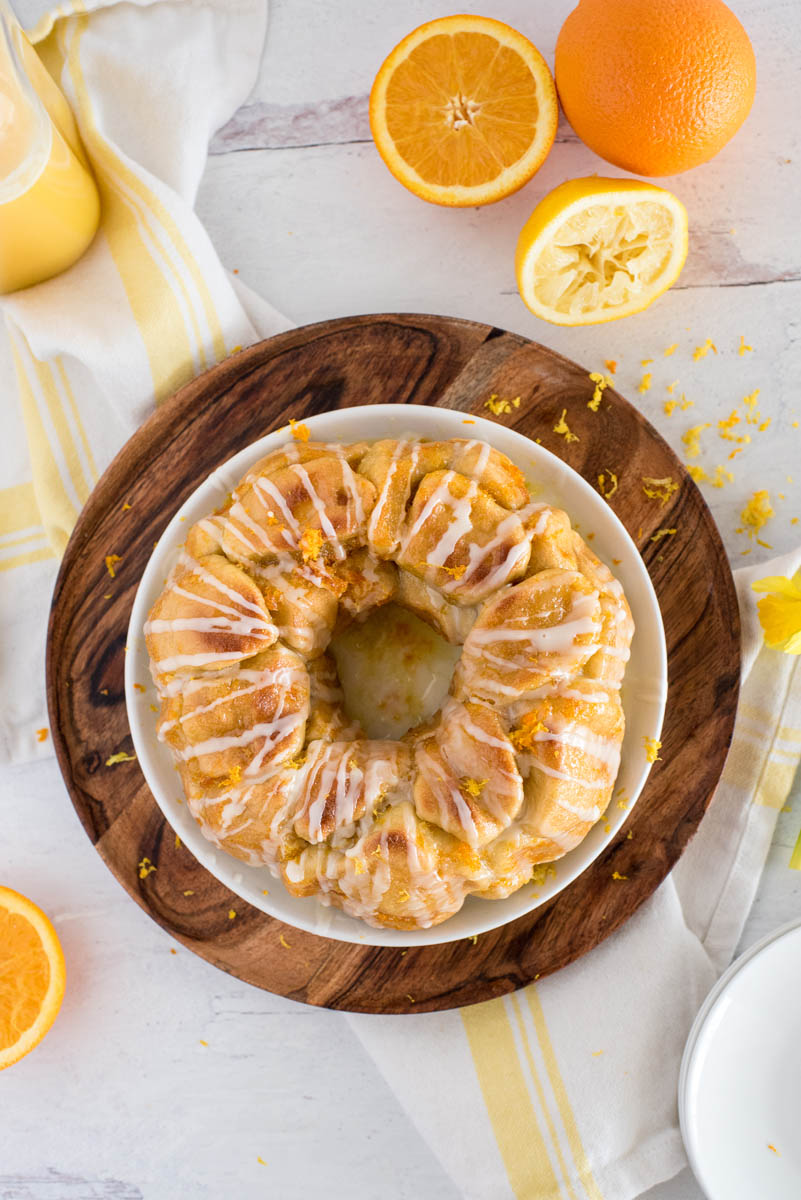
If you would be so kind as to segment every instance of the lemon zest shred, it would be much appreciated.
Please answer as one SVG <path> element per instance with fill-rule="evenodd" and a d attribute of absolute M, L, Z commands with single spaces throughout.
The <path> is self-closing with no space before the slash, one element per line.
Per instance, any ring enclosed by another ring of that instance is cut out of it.
<path fill-rule="evenodd" d="M 644 367 L 654 362 L 654 358 L 646 358 L 641 360 L 641 366 Z"/>
<path fill-rule="evenodd" d="M 663 356 L 668 357 L 672 356 L 678 348 L 678 343 L 674 343 L 669 346 L 663 351 Z"/>
<path fill-rule="evenodd" d="M 116 564 L 122 561 L 122 556 L 115 554 L 111 554 L 106 556 L 105 557 L 105 565 L 111 579 L 116 578 Z"/>
<path fill-rule="evenodd" d="M 521 397 L 517 396 L 511 400 L 501 398 L 494 392 L 484 403 L 484 407 L 488 409 L 494 416 L 498 416 L 510 414 L 512 410 L 520 407 Z"/>
<path fill-rule="evenodd" d="M 638 387 L 638 392 L 643 393 L 647 392 L 652 386 L 652 373 L 645 373 L 642 377 L 641 381 Z"/>
<path fill-rule="evenodd" d="M 663 402 L 663 408 L 666 416 L 670 417 L 678 406 L 679 402 L 673 399 L 668 399 Z"/>
<path fill-rule="evenodd" d="M 235 910 L 233 909 L 229 909 L 228 914 L 228 919 L 230 920 L 234 920 L 236 916 L 237 915 Z"/>
<path fill-rule="evenodd" d="M 488 781 L 487 779 L 480 780 L 470 777 L 463 777 L 460 781 L 460 790 L 467 793 L 470 796 L 475 799 L 480 797 Z"/>
<path fill-rule="evenodd" d="M 696 348 L 693 353 L 693 360 L 697 362 L 708 354 L 709 350 L 711 350 L 717 355 L 718 351 L 711 339 L 707 338 L 704 343 Z"/>
<path fill-rule="evenodd" d="M 567 411 L 565 407 L 556 425 L 553 428 L 553 432 L 565 437 L 566 442 L 576 442 L 580 440 L 578 436 L 571 432 L 565 418 Z"/>
<path fill-rule="evenodd" d="M 612 381 L 611 379 L 598 372 L 592 372 L 588 374 L 590 380 L 595 385 L 592 398 L 587 403 L 587 407 L 592 411 L 598 413 L 604 390 L 611 385 Z"/>
<path fill-rule="evenodd" d="M 137 865 L 139 878 L 144 879 L 151 873 L 156 871 L 157 868 L 148 857 L 144 857 Z"/>
<path fill-rule="evenodd" d="M 282 947 L 287 949 L 291 949 L 291 945 L 287 942 L 282 932 L 279 936 L 279 942 Z"/>
<path fill-rule="evenodd" d="M 701 452 L 700 439 L 701 435 L 706 429 L 711 428 L 711 423 L 705 422 L 689 428 L 682 436 L 682 441 L 686 449 L 688 458 L 697 458 Z"/>
<path fill-rule="evenodd" d="M 740 343 L 738 349 L 738 354 L 741 358 L 743 356 L 748 352 L 753 351 L 753 346 L 746 344 L 745 340 L 744 335 L 740 334 Z"/>
<path fill-rule="evenodd" d="M 730 483 L 734 482 L 734 477 L 733 473 L 725 469 L 721 464 L 715 467 L 715 475 L 711 480 L 712 486 L 719 489 L 723 488 L 726 482 Z"/>
<path fill-rule="evenodd" d="M 648 477 L 642 476 L 643 493 L 650 499 L 660 500 L 662 507 L 668 503 L 671 497 L 679 488 L 679 484 L 670 476 L 662 478 Z"/>
<path fill-rule="evenodd" d="M 618 881 L 623 881 L 628 880 L 629 876 L 621 874 L 615 870 L 612 874 L 612 879 Z"/>
<path fill-rule="evenodd" d="M 653 763 L 657 761 L 661 761 L 661 757 L 658 752 L 662 745 L 661 741 L 656 738 L 645 735 L 643 740 L 646 754 L 646 758 L 649 763 Z"/>
<path fill-rule="evenodd" d="M 659 528 L 650 539 L 652 542 L 656 542 L 665 537 L 675 535 L 678 530 L 675 528 Z"/>
<path fill-rule="evenodd" d="M 740 518 L 749 537 L 754 537 L 775 514 L 771 506 L 768 490 L 757 490 L 741 511 Z"/>
<path fill-rule="evenodd" d="M 136 761 L 136 755 L 131 755 L 121 751 L 110 756 L 105 762 L 105 766 L 113 766 L 123 762 Z"/>
<path fill-rule="evenodd" d="M 618 476 L 607 468 L 607 472 L 603 472 L 598 475 L 598 486 L 600 493 L 604 499 L 609 500 L 614 495 L 618 488 Z"/>
<path fill-rule="evenodd" d="M 551 863 L 542 863 L 537 865 L 533 868 L 530 882 L 536 886 L 541 887 L 545 885 L 549 878 L 556 878 L 556 867 Z"/>

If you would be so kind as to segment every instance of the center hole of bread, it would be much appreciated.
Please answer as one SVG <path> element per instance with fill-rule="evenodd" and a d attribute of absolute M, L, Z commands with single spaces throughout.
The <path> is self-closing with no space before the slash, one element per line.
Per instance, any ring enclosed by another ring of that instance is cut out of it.
<path fill-rule="evenodd" d="M 462 648 L 450 644 L 414 614 L 394 603 L 373 610 L 364 622 L 352 624 L 334 638 L 329 648 L 335 658 L 344 694 L 347 715 L 361 723 L 368 737 L 376 739 L 397 739 L 414 726 L 434 715 L 444 702 Z"/>

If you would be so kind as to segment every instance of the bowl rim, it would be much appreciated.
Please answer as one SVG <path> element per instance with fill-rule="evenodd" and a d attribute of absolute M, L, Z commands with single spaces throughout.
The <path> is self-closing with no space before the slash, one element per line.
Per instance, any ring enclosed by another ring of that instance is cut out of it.
<path fill-rule="evenodd" d="M 416 947 L 460 941 L 498 928 L 533 912 L 566 888 L 597 859 L 629 816 L 643 789 L 652 765 L 644 756 L 628 787 L 626 811 L 606 809 L 606 841 L 595 835 L 596 849 L 582 864 L 538 885 L 539 891 L 521 904 L 522 887 L 501 901 L 468 896 L 463 907 L 449 919 L 426 929 L 402 930 L 375 927 L 322 904 L 317 895 L 303 900 L 289 895 L 280 879 L 270 876 L 276 891 L 243 885 L 251 871 L 267 879 L 268 867 L 252 867 L 208 842 L 183 803 L 177 804 L 158 780 L 169 759 L 170 770 L 175 769 L 170 750 L 156 739 L 154 718 L 137 681 L 143 657 L 148 662 L 142 627 L 183 540 L 189 510 L 202 507 L 207 513 L 255 461 L 292 438 L 287 424 L 259 438 L 219 465 L 184 500 L 167 525 L 152 552 L 137 587 L 128 626 L 124 684 L 127 713 L 136 756 L 148 786 L 165 819 L 202 866 L 240 898 L 279 921 L 317 936 L 360 945 Z M 659 603 L 644 561 L 625 527 L 603 497 L 582 476 L 557 455 L 511 427 L 455 409 L 421 405 L 378 404 L 338 409 L 302 419 L 313 439 L 331 442 L 373 441 L 409 433 L 424 439 L 467 437 L 485 441 L 506 454 L 529 474 L 537 466 L 564 480 L 566 491 L 590 508 L 622 553 L 616 576 L 634 573 L 639 599 L 634 638 L 650 638 L 650 652 L 654 655 L 651 736 L 660 737 L 667 696 L 667 651 Z M 602 817 L 574 850 L 558 861 L 563 869 L 601 828 Z M 386 423 L 386 432 L 365 437 L 352 427 Z M 482 905 L 483 917 L 459 921 L 470 903 Z M 542 490 L 552 495 L 564 485 L 549 483 Z M 309 916 L 286 909 L 309 905 Z M 315 435 L 315 429 L 332 425 L 337 430 Z M 575 529 L 570 503 L 564 505 Z M 442 433 L 442 425 L 451 425 L 450 433 Z M 629 723 L 626 700 L 622 698 L 624 712 Z M 622 756 L 616 785 L 624 768 Z"/>

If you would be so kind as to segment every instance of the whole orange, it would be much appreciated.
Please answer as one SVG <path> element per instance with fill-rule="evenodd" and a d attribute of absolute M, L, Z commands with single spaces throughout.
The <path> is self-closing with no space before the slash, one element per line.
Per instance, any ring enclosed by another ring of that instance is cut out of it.
<path fill-rule="evenodd" d="M 559 31 L 555 55 L 555 79 L 562 107 L 576 134 L 598 155 L 619 167 L 641 175 L 658 176 L 682 172 L 710 159 L 729 141 L 747 116 L 755 96 L 756 68 L 752 45 L 741 23 L 722 0 L 580 0 Z"/>

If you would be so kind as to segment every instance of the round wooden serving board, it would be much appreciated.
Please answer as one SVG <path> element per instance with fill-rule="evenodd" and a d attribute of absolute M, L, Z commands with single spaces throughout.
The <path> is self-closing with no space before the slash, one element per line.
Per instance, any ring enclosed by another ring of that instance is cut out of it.
<path fill-rule="evenodd" d="M 142 908 L 191 951 L 244 980 L 301 1002 L 345 1010 L 390 1013 L 446 1009 L 496 997 L 558 969 L 592 948 L 630 917 L 666 876 L 699 825 L 723 767 L 735 717 L 739 677 L 739 617 L 733 581 L 714 522 L 698 490 L 669 447 L 636 409 L 609 387 L 596 414 L 586 406 L 594 389 L 586 370 L 536 343 L 485 325 L 435 316 L 385 315 L 336 320 L 284 333 L 234 355 L 192 382 L 161 406 L 114 459 L 86 504 L 67 548 L 55 590 L 50 618 L 47 663 L 50 718 L 59 763 L 79 818 L 107 865 Z M 154 543 L 182 502 L 213 469 L 255 440 L 288 421 L 337 408 L 382 402 L 437 405 L 487 417 L 486 400 L 491 395 L 520 398 L 520 406 L 497 418 L 553 450 L 596 487 L 599 473 L 616 472 L 620 483 L 610 502 L 642 552 L 660 601 L 669 656 L 669 690 L 661 754 L 627 825 L 595 862 L 563 892 L 534 912 L 475 940 L 405 950 L 351 945 L 291 929 L 241 901 L 202 868 L 175 838 L 148 789 L 136 761 L 104 765 L 113 754 L 132 751 L 123 688 L 124 646 L 133 597 Z M 664 506 L 643 492 L 642 477 L 672 477 L 681 485 Z M 570 443 L 552 431 L 564 408 L 579 440 Z M 112 553 L 122 556 L 111 581 L 104 560 Z M 138 864 L 147 857 L 157 869 L 140 877 Z M 677 533 L 652 541 L 656 529 L 675 528 Z"/>

